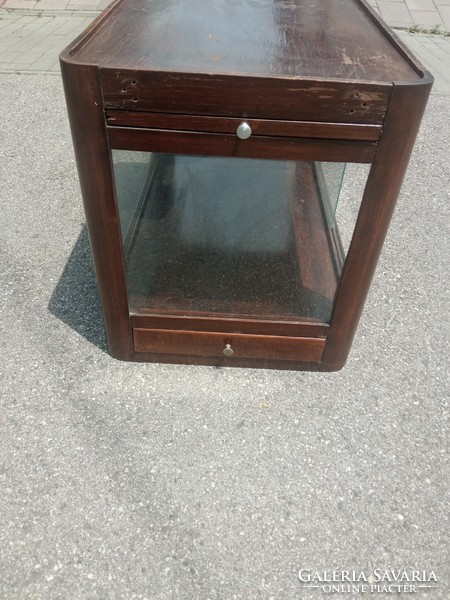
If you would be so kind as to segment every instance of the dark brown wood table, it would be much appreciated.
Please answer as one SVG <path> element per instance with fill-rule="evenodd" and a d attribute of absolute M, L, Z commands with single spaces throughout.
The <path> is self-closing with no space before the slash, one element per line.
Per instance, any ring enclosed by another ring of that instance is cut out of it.
<path fill-rule="evenodd" d="M 345 363 L 383 243 L 433 80 L 363 0 L 117 0 L 61 54 L 61 66 L 85 210 L 110 353 L 118 359 L 269 368 L 337 370 Z M 351 200 L 340 199 L 345 164 L 368 165 L 362 192 L 346 190 Z M 343 244 L 339 231 L 341 204 L 357 203 L 349 243 Z"/>

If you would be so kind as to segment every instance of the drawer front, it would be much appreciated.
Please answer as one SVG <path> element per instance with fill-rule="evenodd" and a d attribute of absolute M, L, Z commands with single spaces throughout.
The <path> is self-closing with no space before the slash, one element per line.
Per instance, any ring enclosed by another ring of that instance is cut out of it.
<path fill-rule="evenodd" d="M 178 115 L 141 111 L 109 110 L 105 113 L 108 127 L 125 127 L 196 132 L 216 133 L 236 135 L 240 126 L 244 123 L 251 127 L 251 136 L 292 137 L 334 140 L 348 140 L 378 142 L 382 129 L 381 125 L 371 124 L 320 122 L 274 120 L 248 118 L 244 119 L 190 115 Z"/>
<path fill-rule="evenodd" d="M 181 73 L 145 72 L 117 69 L 101 69 L 100 74 L 105 108 L 166 113 L 219 116 L 242 118 L 281 119 L 305 121 L 382 124 L 392 90 L 391 84 L 350 81 L 332 81 L 271 78 Z"/>
<path fill-rule="evenodd" d="M 181 355 L 228 357 L 231 362 L 235 358 L 245 358 L 313 362 L 320 362 L 326 342 L 325 338 L 299 338 L 280 336 L 273 336 L 221 333 L 210 333 L 190 331 L 176 331 L 157 329 L 152 330 L 148 329 L 133 328 L 135 352 L 139 352 Z"/>
<path fill-rule="evenodd" d="M 149 152 L 188 154 L 215 156 L 230 156 L 242 158 L 254 158 L 286 160 L 308 160 L 365 163 L 372 163 L 377 147 L 376 142 L 368 142 L 351 139 L 347 140 L 283 137 L 272 137 L 260 135 L 253 135 L 249 139 L 241 140 L 235 135 L 184 131 L 151 129 L 128 127 L 107 127 L 110 146 L 115 149 Z"/>

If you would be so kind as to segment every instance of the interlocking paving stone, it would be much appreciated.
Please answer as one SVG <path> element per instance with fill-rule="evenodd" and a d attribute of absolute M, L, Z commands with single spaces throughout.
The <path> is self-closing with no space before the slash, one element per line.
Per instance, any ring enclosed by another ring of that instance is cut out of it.
<path fill-rule="evenodd" d="M 383 19 L 395 26 L 402 27 L 407 27 L 413 24 L 412 16 L 407 7 L 403 2 L 391 2 L 384 0 L 378 0 L 377 4 L 381 15 Z"/>
<path fill-rule="evenodd" d="M 412 16 L 415 24 L 423 27 L 428 29 L 432 29 L 438 26 L 441 31 L 445 30 L 444 29 L 444 23 L 439 13 L 437 13 L 434 11 L 427 11 L 409 10 Z"/>
<path fill-rule="evenodd" d="M 443 21 L 446 30 L 450 32 L 450 5 L 446 5 L 446 6 L 443 5 L 439 7 L 439 13 Z"/>

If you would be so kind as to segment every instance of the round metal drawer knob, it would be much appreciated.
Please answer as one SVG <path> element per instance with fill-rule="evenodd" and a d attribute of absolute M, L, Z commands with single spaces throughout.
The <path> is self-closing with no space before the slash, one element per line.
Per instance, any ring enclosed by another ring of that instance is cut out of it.
<path fill-rule="evenodd" d="M 252 130 L 249 124 L 245 122 L 242 122 L 237 128 L 236 133 L 239 138 L 243 140 L 247 139 L 251 136 L 252 132 Z"/>
<path fill-rule="evenodd" d="M 226 357 L 230 357 L 232 356 L 234 352 L 230 344 L 226 344 L 224 350 L 223 348 L 223 353 Z"/>

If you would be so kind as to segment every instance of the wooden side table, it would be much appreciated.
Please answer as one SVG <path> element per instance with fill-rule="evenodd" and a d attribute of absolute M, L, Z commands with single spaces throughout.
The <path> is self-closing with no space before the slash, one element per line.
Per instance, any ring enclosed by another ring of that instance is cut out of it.
<path fill-rule="evenodd" d="M 117 359 L 293 369 L 338 370 L 345 363 L 382 246 L 433 80 L 363 0 L 242 0 L 233 3 L 226 0 L 117 0 L 61 54 L 61 67 L 85 210 L 110 352 Z M 344 250 L 339 234 L 336 210 L 345 162 L 371 165 L 348 252 Z"/>

